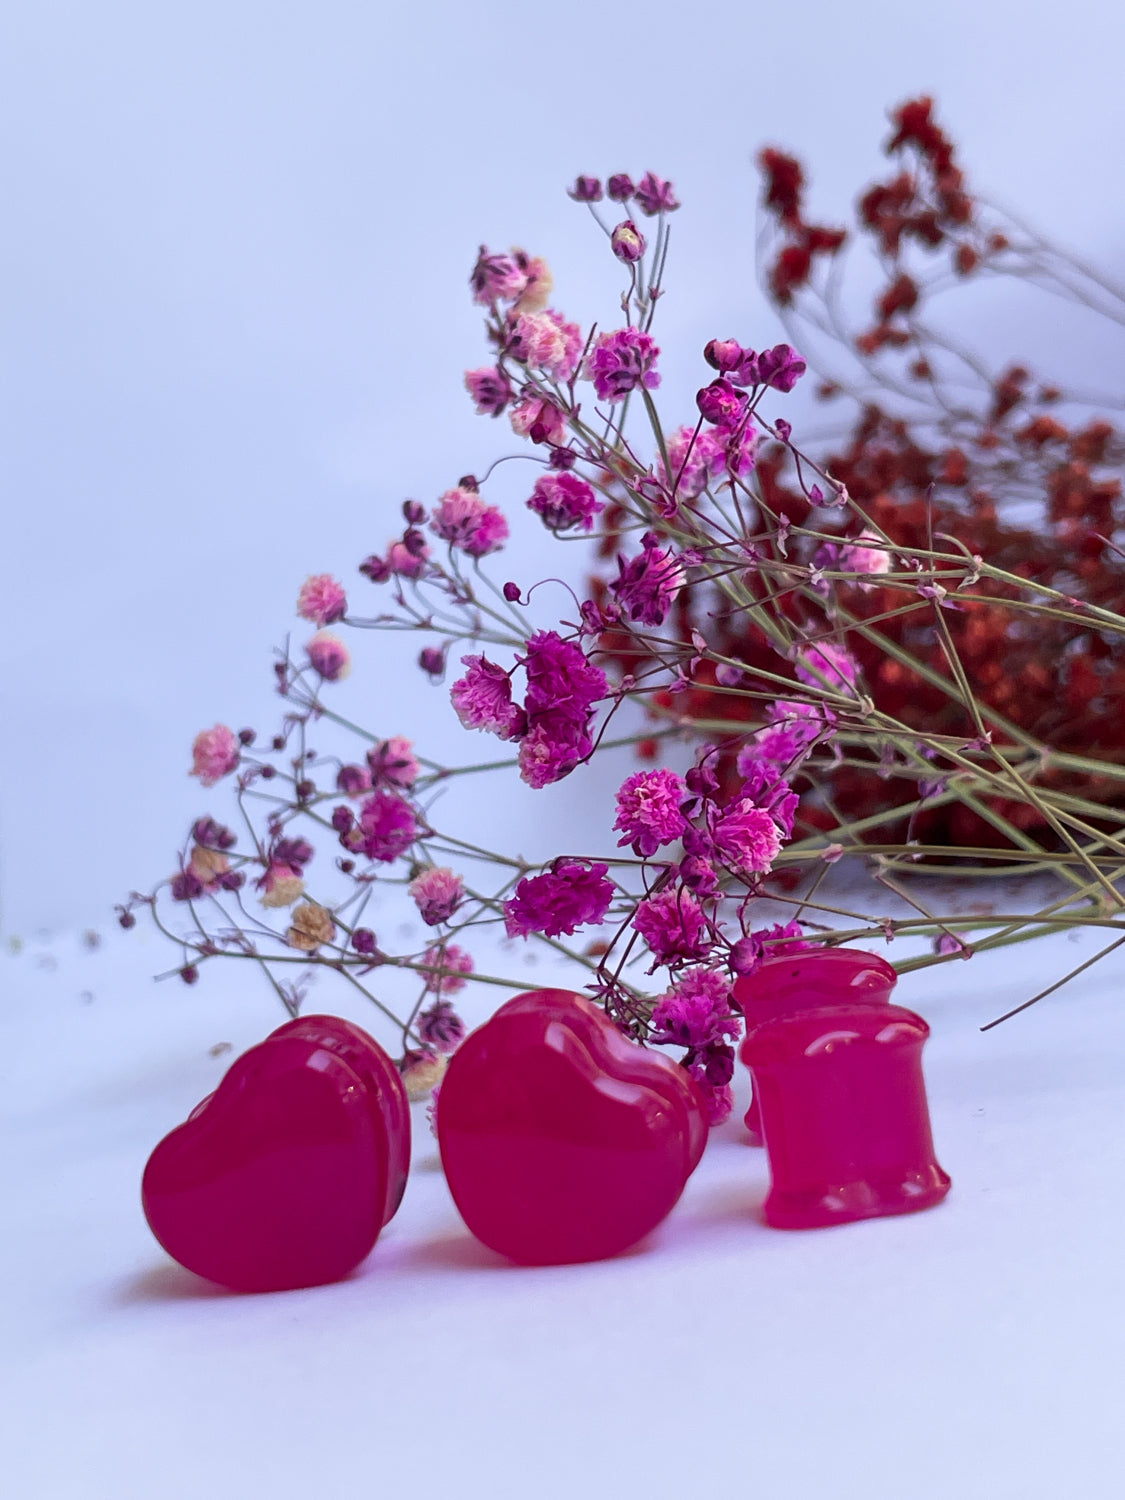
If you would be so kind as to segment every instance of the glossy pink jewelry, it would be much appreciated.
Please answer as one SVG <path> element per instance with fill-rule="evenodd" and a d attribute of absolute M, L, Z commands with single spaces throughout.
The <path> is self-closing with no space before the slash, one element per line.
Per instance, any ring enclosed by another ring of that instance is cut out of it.
<path fill-rule="evenodd" d="M 409 1165 L 410 1119 L 405 1090 L 392 1060 L 363 1029 L 331 1016 L 312 1016 L 287 1023 L 233 1064 L 216 1090 L 155 1148 L 146 1166 L 142 1187 L 143 1208 L 153 1233 L 168 1253 L 187 1269 L 236 1291 L 269 1291 L 340 1280 L 364 1260 L 401 1201 Z"/>
<path fill-rule="evenodd" d="M 766 1020 L 816 1006 L 840 1004 L 888 1004 L 898 976 L 892 966 L 876 954 L 859 950 L 839 948 L 800 951 L 764 959 L 752 975 L 740 977 L 733 986 L 734 1000 L 744 1014 L 747 1031 Z M 744 1121 L 751 1145 L 763 1145 L 757 1093 L 753 1093 Z"/>
<path fill-rule="evenodd" d="M 751 977 L 751 983 L 764 974 L 759 1011 L 748 997 L 747 1033 L 739 1054 L 751 1071 L 771 1173 L 771 1187 L 762 1209 L 767 1223 L 777 1228 L 806 1228 L 921 1210 L 938 1204 L 950 1190 L 950 1179 L 935 1158 L 920 1055 L 930 1030 L 922 1017 L 889 1002 L 881 992 L 889 968 L 873 955 L 850 954 L 846 963 L 826 952 L 778 956 Z M 827 995 L 834 974 L 838 992 Z"/>
<path fill-rule="evenodd" d="M 705 1106 L 694 1081 L 668 1057 L 628 1041 L 599 1007 L 571 991 L 539 991 L 517 996 L 463 1042 L 449 1062 L 437 1108 L 437 1130 L 443 1166 L 453 1198 L 472 1234 L 510 1260 L 528 1265 L 593 1261 L 620 1253 L 652 1231 L 670 1213 L 703 1152 L 707 1134 Z"/>

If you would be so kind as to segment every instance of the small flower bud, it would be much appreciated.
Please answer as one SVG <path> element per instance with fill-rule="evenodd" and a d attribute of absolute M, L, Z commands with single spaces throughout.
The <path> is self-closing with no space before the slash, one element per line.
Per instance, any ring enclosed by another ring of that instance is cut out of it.
<path fill-rule="evenodd" d="M 741 419 L 747 399 L 729 380 L 719 378 L 697 393 L 697 406 L 704 419 L 713 424 L 731 428 Z"/>
<path fill-rule="evenodd" d="M 732 339 L 726 340 L 711 339 L 704 348 L 704 359 L 715 369 L 723 373 L 736 369 L 745 359 L 747 352 L 738 342 Z"/>
<path fill-rule="evenodd" d="M 611 234 L 611 247 L 615 256 L 624 263 L 631 264 L 636 263 L 644 253 L 647 242 L 632 220 L 626 220 L 616 226 Z"/>
<path fill-rule="evenodd" d="M 179 972 L 181 978 L 185 984 L 191 985 L 197 982 L 199 976 L 198 969 L 193 965 L 189 964 L 182 967 Z"/>
<path fill-rule="evenodd" d="M 376 950 L 377 944 L 375 934 L 370 929 L 358 928 L 353 931 L 351 938 L 352 948 L 361 955 L 372 955 Z"/>
<path fill-rule="evenodd" d="M 132 911 L 121 909 L 118 918 L 119 925 L 126 930 L 132 929 L 136 924 L 136 918 Z"/>
<path fill-rule="evenodd" d="M 521 591 L 518 585 L 509 581 L 504 584 L 503 589 L 503 593 L 505 600 L 511 603 L 521 603 Z"/>
<path fill-rule="evenodd" d="M 635 190 L 631 177 L 627 174 L 613 174 L 608 180 L 606 191 L 610 199 L 617 202 L 623 202 L 631 198 Z"/>
<path fill-rule="evenodd" d="M 336 832 L 342 834 L 347 832 L 352 828 L 354 821 L 354 816 L 350 809 L 342 804 L 333 809 L 332 820 L 332 826 Z"/>
<path fill-rule="evenodd" d="M 424 507 L 417 501 L 408 499 L 403 502 L 402 512 L 407 523 L 412 526 L 422 525 L 427 519 L 427 513 Z"/>
<path fill-rule="evenodd" d="M 239 731 L 238 738 L 241 745 L 245 746 L 249 746 L 253 744 L 256 738 L 256 732 L 250 728 L 244 728 Z"/>
<path fill-rule="evenodd" d="M 445 654 L 443 649 L 438 647 L 426 647 L 421 650 L 418 659 L 418 664 L 421 669 L 433 678 L 440 678 L 444 672 L 445 660 Z"/>
<path fill-rule="evenodd" d="M 561 446 L 556 446 L 551 449 L 549 461 L 549 467 L 554 470 L 567 471 L 573 468 L 577 460 L 577 456 L 572 448 Z"/>
<path fill-rule="evenodd" d="M 349 764 L 341 767 L 337 775 L 336 783 L 337 789 L 345 795 L 351 797 L 358 797 L 371 790 L 371 782 L 370 773 L 366 767 Z"/>
<path fill-rule="evenodd" d="M 574 186 L 568 190 L 568 194 L 574 201 L 591 203 L 600 201 L 603 195 L 601 181 L 595 177 L 581 175 L 576 178 Z"/>
<path fill-rule="evenodd" d="M 390 578 L 392 570 L 384 559 L 372 554 L 359 566 L 359 571 L 373 583 L 384 583 Z"/>

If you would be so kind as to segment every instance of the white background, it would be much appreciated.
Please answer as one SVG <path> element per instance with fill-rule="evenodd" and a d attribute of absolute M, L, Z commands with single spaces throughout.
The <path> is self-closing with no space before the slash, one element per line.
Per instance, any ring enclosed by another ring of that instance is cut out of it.
<path fill-rule="evenodd" d="M 1112 270 L 1121 266 L 1125 219 L 1115 175 L 1125 111 L 1119 76 L 1125 12 L 1109 3 L 1057 6 L 957 0 L 937 6 L 876 3 L 770 5 L 718 0 L 696 10 L 664 0 L 497 8 L 414 0 L 408 5 L 39 1 L 6 7 L 0 23 L 0 507 L 0 925 L 8 934 L 107 922 L 112 902 L 169 874 L 187 822 L 202 810 L 225 811 L 221 790 L 208 800 L 185 775 L 195 732 L 218 721 L 272 730 L 271 649 L 292 628 L 295 593 L 307 572 L 335 570 L 365 608 L 375 594 L 353 569 L 394 532 L 405 495 L 425 500 L 514 445 L 499 427 L 474 416 L 459 380 L 484 354 L 464 282 L 479 243 L 525 245 L 554 264 L 558 306 L 585 323 L 612 316 L 616 271 L 598 234 L 562 191 L 577 173 L 656 170 L 674 179 L 686 207 L 675 217 L 671 292 L 662 308 L 666 411 L 673 424 L 689 412 L 706 338 L 735 335 L 760 347 L 778 335 L 751 273 L 757 148 L 769 139 L 798 150 L 812 170 L 812 207 L 831 223 L 880 168 L 887 107 L 929 89 L 964 150 L 971 180 Z M 374 731 L 411 733 L 436 758 L 473 758 L 440 690 L 426 691 L 405 653 L 366 635 L 343 696 Z M 594 770 L 544 793 L 488 802 L 497 839 L 537 857 L 604 840 L 612 804 L 613 770 Z M 991 351 L 1030 356 L 1062 375 L 1104 359 L 1092 331 L 1066 311 L 1003 295 L 973 305 L 972 328 Z M 506 465 L 492 494 L 510 507 L 517 541 L 499 573 L 524 581 L 582 567 L 517 510 L 528 489 L 522 466 Z"/>

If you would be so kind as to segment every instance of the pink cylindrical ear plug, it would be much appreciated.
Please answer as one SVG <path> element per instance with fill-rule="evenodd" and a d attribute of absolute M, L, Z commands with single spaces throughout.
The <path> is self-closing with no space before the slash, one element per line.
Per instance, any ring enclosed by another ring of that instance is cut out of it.
<path fill-rule="evenodd" d="M 764 960 L 751 975 L 740 977 L 733 986 L 733 998 L 744 1014 L 747 1033 L 762 1022 L 807 1009 L 839 1004 L 887 1005 L 898 976 L 891 965 L 874 953 L 844 948 L 822 948 L 782 954 Z M 752 1145 L 763 1145 L 758 1098 L 755 1092 L 744 1120 Z"/>
<path fill-rule="evenodd" d="M 860 1003 L 821 1006 L 767 1020 L 749 1030 L 740 1055 L 751 1070 L 771 1172 L 771 1188 L 762 1210 L 767 1223 L 777 1228 L 806 1228 L 916 1211 L 938 1204 L 952 1185 L 935 1157 L 920 1056 L 930 1030 L 923 1019 L 900 1006 Z"/>

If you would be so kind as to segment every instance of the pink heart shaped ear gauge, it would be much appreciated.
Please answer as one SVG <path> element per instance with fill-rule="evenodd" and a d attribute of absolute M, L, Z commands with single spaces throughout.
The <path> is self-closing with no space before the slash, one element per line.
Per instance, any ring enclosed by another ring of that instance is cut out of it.
<path fill-rule="evenodd" d="M 465 1040 L 451 1059 L 442 1085 L 436 1115 L 440 1153 L 452 1196 L 470 1231 L 486 1245 L 514 1261 L 530 1265 L 590 1261 L 621 1253 L 653 1230 L 670 1213 L 701 1156 L 707 1135 L 705 1104 L 689 1074 L 664 1055 L 628 1041 L 601 1009 L 574 992 L 538 991 L 515 997 Z"/>
<path fill-rule="evenodd" d="M 268 1291 L 321 1284 L 345 1277 L 367 1256 L 401 1200 L 409 1160 L 410 1122 L 405 1092 L 396 1068 L 382 1048 L 358 1027 L 329 1016 L 313 1016 L 288 1023 L 236 1061 L 215 1091 L 153 1150 L 141 1185 L 144 1212 L 156 1238 L 174 1259 L 193 1272 L 237 1291 Z"/>

